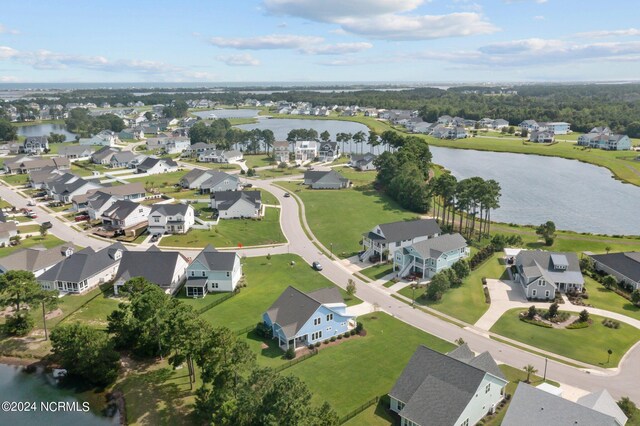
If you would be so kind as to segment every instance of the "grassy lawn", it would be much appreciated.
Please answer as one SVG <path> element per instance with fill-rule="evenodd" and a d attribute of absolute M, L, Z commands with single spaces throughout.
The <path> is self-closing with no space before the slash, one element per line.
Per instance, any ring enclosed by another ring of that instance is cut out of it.
<path fill-rule="evenodd" d="M 273 194 L 268 191 L 263 189 L 258 189 L 261 193 L 261 197 L 262 201 L 263 204 L 274 205 L 280 205 L 279 201 L 278 200 Z"/>
<path fill-rule="evenodd" d="M 601 324 L 603 318 L 595 315 L 590 316 L 592 323 L 588 328 L 571 330 L 567 329 L 551 329 L 529 324 L 519 320 L 518 314 L 523 309 L 513 309 L 506 312 L 490 330 L 494 333 L 579 361 L 608 368 L 617 366 L 620 360 L 630 347 L 640 339 L 640 330 L 625 324 L 621 324 L 619 329 L 610 329 Z M 611 361 L 607 363 L 607 349 L 612 349 Z"/>
<path fill-rule="evenodd" d="M 374 190 L 369 186 L 355 187 L 351 189 L 333 190 L 309 190 L 295 182 L 283 182 L 279 184 L 299 196 L 305 205 L 306 217 L 311 230 L 327 249 L 333 243 L 333 253 L 341 257 L 348 257 L 358 252 L 361 248 L 362 233 L 369 231 L 377 224 L 404 220 L 415 219 L 417 214 L 403 210 L 396 202 Z"/>
<path fill-rule="evenodd" d="M 160 246 L 177 247 L 203 247 L 210 243 L 215 247 L 236 247 L 240 245 L 245 246 L 263 245 L 285 243 L 286 241 L 281 229 L 279 220 L 280 210 L 276 208 L 267 208 L 263 220 L 243 219 L 236 219 L 220 220 L 218 225 L 213 226 L 211 230 L 204 230 L 192 229 L 186 234 L 167 235 L 160 240 Z"/>
<path fill-rule="evenodd" d="M 30 233 L 39 232 L 40 226 L 35 224 L 31 225 L 24 225 L 17 227 L 18 231 L 22 234 L 26 233 Z"/>
<path fill-rule="evenodd" d="M 57 246 L 66 243 L 55 236 L 49 234 L 44 237 L 37 236 L 21 239 L 19 245 L 15 246 L 4 247 L 0 248 L 0 257 L 4 257 L 13 252 L 20 249 L 40 245 L 44 246 L 45 248 L 49 248 Z"/>
<path fill-rule="evenodd" d="M 390 402 L 389 397 L 385 395 L 385 396 L 381 398 L 376 405 L 372 406 L 345 423 L 345 425 L 352 426 L 389 426 L 394 424 L 395 420 L 390 413 L 389 406 Z"/>
<path fill-rule="evenodd" d="M 208 162 L 199 162 L 194 159 L 180 159 L 181 162 L 192 164 L 202 167 L 223 171 L 229 171 L 242 169 L 239 165 L 235 164 L 222 163 Z"/>
<path fill-rule="evenodd" d="M 474 271 L 465 279 L 460 287 L 452 288 L 445 293 L 440 301 L 434 302 L 419 297 L 425 292 L 425 288 L 416 289 L 415 294 L 417 304 L 427 306 L 473 325 L 488 309 L 489 305 L 485 301 L 482 285 L 481 277 L 496 278 L 500 278 L 505 271 L 504 267 L 499 262 L 502 253 L 495 253 L 492 258 L 487 261 Z M 413 290 L 408 286 L 399 291 L 399 293 L 411 299 Z"/>
<path fill-rule="evenodd" d="M 73 322 L 79 322 L 83 324 L 106 329 L 107 325 L 107 318 L 110 313 L 117 309 L 118 305 L 122 300 L 113 297 L 113 291 L 111 285 L 107 284 L 102 287 L 104 293 L 90 301 L 87 305 L 72 313 L 65 321 L 70 323 Z M 95 295 L 98 290 L 93 290 L 90 295 Z M 75 297 L 73 295 L 65 296 L 65 298 Z"/>
<path fill-rule="evenodd" d="M 28 181 L 28 174 L 9 174 L 7 175 L 2 175 L 1 179 L 7 183 L 11 185 L 16 186 L 26 185 Z"/>
<path fill-rule="evenodd" d="M 299 175 L 304 174 L 305 169 L 299 168 L 288 168 L 284 169 L 276 168 L 271 169 L 259 170 L 258 169 L 256 177 L 261 179 L 284 178 L 288 176 Z"/>
<path fill-rule="evenodd" d="M 584 276 L 585 280 L 585 284 L 589 297 L 586 302 L 594 307 L 626 315 L 633 318 L 640 319 L 640 307 L 635 306 L 629 301 L 611 290 L 609 290 L 588 276 Z"/>
<path fill-rule="evenodd" d="M 152 186 L 156 188 L 161 187 L 171 186 L 175 184 L 179 183 L 180 179 L 188 172 L 185 171 L 178 171 L 174 172 L 148 175 L 146 174 L 140 174 L 140 177 L 130 178 L 126 180 L 129 182 L 143 182 L 146 188 Z"/>
<path fill-rule="evenodd" d="M 413 328 L 394 318 L 383 313 L 376 313 L 359 318 L 367 332 L 366 338 L 353 337 L 337 345 L 321 349 L 318 355 L 287 369 L 285 374 L 292 374 L 298 376 L 307 384 L 314 395 L 315 402 L 320 403 L 326 399 L 340 415 L 344 415 L 375 396 L 381 396 L 389 392 L 417 347 L 421 344 L 442 352 L 453 350 L 453 345 L 417 329 Z M 340 377 L 341 385 L 335 386 L 335 377 Z M 318 371 L 330 371 L 332 374 L 318 374 Z"/>
<path fill-rule="evenodd" d="M 247 285 L 238 295 L 214 307 L 203 314 L 202 318 L 216 326 L 225 326 L 233 330 L 239 330 L 259 322 L 262 315 L 289 285 L 293 286 L 302 291 L 311 291 L 326 287 L 333 286 L 332 282 L 311 268 L 306 262 L 296 255 L 273 255 L 269 261 L 264 257 L 247 258 L 243 260 L 243 269 Z M 362 302 L 355 297 L 346 300 L 350 297 L 341 290 L 347 304 L 352 305 Z M 295 266 L 290 266 L 290 261 L 295 261 Z M 205 301 L 210 297 L 206 296 Z"/>
<path fill-rule="evenodd" d="M 374 280 L 380 279 L 389 274 L 393 272 L 393 263 L 381 263 L 374 266 L 369 267 L 360 271 L 363 275 Z"/>
<path fill-rule="evenodd" d="M 268 166 L 275 164 L 275 163 L 271 157 L 264 154 L 259 154 L 255 155 L 244 155 L 245 163 L 247 167 L 252 168 Z"/>
<path fill-rule="evenodd" d="M 210 304 L 223 297 L 227 296 L 228 293 L 208 293 L 205 297 L 201 298 L 186 297 L 186 289 L 183 287 L 175 297 L 183 303 L 191 306 L 195 309 L 198 310 Z"/>

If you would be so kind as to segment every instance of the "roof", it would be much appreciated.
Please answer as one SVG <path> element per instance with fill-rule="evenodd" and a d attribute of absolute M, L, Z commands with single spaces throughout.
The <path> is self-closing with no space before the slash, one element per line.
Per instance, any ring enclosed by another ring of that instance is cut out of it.
<path fill-rule="evenodd" d="M 79 282 L 89 278 L 117 262 L 118 260 L 114 254 L 119 250 L 123 252 L 128 250 L 120 243 L 115 243 L 97 252 L 90 247 L 88 247 L 66 258 L 42 274 L 38 279 L 40 281 L 60 281 Z"/>
<path fill-rule="evenodd" d="M 118 149 L 107 146 L 104 146 L 94 153 L 93 153 L 92 157 L 95 159 L 100 161 L 110 157 L 111 156 L 116 153 L 117 153 L 121 151 Z"/>
<path fill-rule="evenodd" d="M 112 157 L 110 161 L 112 162 L 121 163 L 129 163 L 136 158 L 136 154 L 130 151 L 120 151 L 122 152 L 115 153 Z"/>
<path fill-rule="evenodd" d="M 319 293 L 319 291 L 307 294 L 291 286 L 289 286 L 270 307 L 266 312 L 272 323 L 279 325 L 286 337 L 291 338 L 295 336 L 317 310 L 321 306 L 326 303 L 344 303 L 337 287 L 331 288 L 326 291 Z M 321 301 L 313 297 L 314 294 Z"/>
<path fill-rule="evenodd" d="M 161 251 L 153 249 L 156 246 L 152 246 L 148 251 L 128 251 L 123 253 L 115 279 L 126 281 L 135 277 L 142 277 L 153 283 L 163 287 L 170 287 L 172 282 L 177 265 L 181 258 L 186 262 L 186 260 L 182 254 L 176 251 Z"/>
<path fill-rule="evenodd" d="M 77 145 L 74 145 L 70 146 L 65 146 L 61 148 L 60 147 L 59 154 L 62 155 L 78 155 L 84 153 L 93 153 L 96 151 L 90 146 Z"/>
<path fill-rule="evenodd" d="M 50 249 L 32 247 L 19 250 L 7 256 L 0 259 L 0 265 L 5 270 L 27 270 L 33 272 L 53 265 L 59 262 L 65 258 L 65 253 L 70 246 L 61 245 Z"/>
<path fill-rule="evenodd" d="M 385 241 L 392 242 L 405 240 L 423 236 L 431 236 L 442 232 L 440 227 L 434 219 L 417 219 L 419 220 L 402 221 L 382 224 L 378 225 L 383 235 L 376 234 L 372 231 L 368 233 L 368 238 L 383 242 Z"/>
<path fill-rule="evenodd" d="M 506 414 L 502 422 L 502 426 L 546 426 L 550 425 L 565 426 L 573 425 L 588 426 L 618 426 L 614 417 L 602 413 L 582 405 L 551 394 L 545 391 L 520 382 L 512 398 Z"/>
<path fill-rule="evenodd" d="M 224 172 L 212 171 L 207 173 L 210 177 L 205 180 L 201 185 L 201 187 L 208 188 L 212 188 L 223 182 L 223 181 L 227 179 L 231 179 L 237 181 L 240 179 L 237 176 L 228 174 Z"/>
<path fill-rule="evenodd" d="M 234 252 L 227 252 L 229 251 L 221 252 L 217 251 L 213 246 L 207 245 L 196 257 L 194 260 L 200 263 L 211 271 L 232 271 L 238 255 Z"/>
<path fill-rule="evenodd" d="M 640 252 L 621 252 L 617 253 L 613 253 L 596 255 L 590 255 L 591 258 L 600 263 L 626 277 L 636 282 L 640 282 Z"/>
<path fill-rule="evenodd" d="M 329 171 L 306 171 L 304 175 L 304 180 L 310 180 L 311 184 L 320 183 L 341 183 L 349 180 L 334 170 Z"/>
<path fill-rule="evenodd" d="M 151 206 L 151 210 L 150 215 L 153 215 L 155 213 L 159 213 L 165 216 L 172 216 L 180 214 L 185 216 L 190 206 L 186 204 L 155 204 Z"/>
<path fill-rule="evenodd" d="M 121 220 L 125 219 L 132 213 L 141 206 L 141 204 L 127 200 L 117 200 L 103 212 L 102 216 L 108 217 L 112 219 Z"/>
<path fill-rule="evenodd" d="M 470 349 L 466 343 L 463 344 L 447 354 L 448 356 L 461 361 L 478 368 L 499 378 L 506 380 L 506 378 L 491 355 L 486 351 L 476 356 Z"/>
<path fill-rule="evenodd" d="M 624 425 L 628 419 L 627 417 L 617 404 L 613 397 L 609 393 L 606 389 L 605 389 L 588 394 L 580 398 L 576 402 L 579 404 L 615 418 L 621 425 Z"/>
<path fill-rule="evenodd" d="M 431 258 L 435 259 L 439 258 L 442 254 L 454 250 L 464 248 L 467 246 L 466 240 L 458 233 L 453 234 L 447 234 L 421 241 L 412 244 L 411 248 L 420 254 L 423 259 L 427 259 Z M 408 247 L 403 250 L 408 250 Z"/>
<path fill-rule="evenodd" d="M 400 415 L 420 425 L 432 424 L 437 425 L 453 425 L 473 398 L 485 376 L 486 372 L 480 368 L 469 364 L 454 357 L 443 354 L 421 345 L 417 349 L 395 384 L 389 395 L 394 398 L 405 403 L 405 407 L 400 411 Z M 459 350 L 458 355 L 466 355 L 466 349 Z"/>
<path fill-rule="evenodd" d="M 226 210 L 230 208 L 238 202 L 243 200 L 254 205 L 255 209 L 261 207 L 261 192 L 256 190 L 251 191 L 218 191 L 211 193 L 211 198 L 215 200 L 218 210 Z"/>
<path fill-rule="evenodd" d="M 166 164 L 171 167 L 177 167 L 178 165 L 174 160 L 167 158 L 159 158 L 147 157 L 143 162 L 138 165 L 138 169 L 147 170 L 152 168 L 162 161 Z"/>
<path fill-rule="evenodd" d="M 526 277 L 527 284 L 532 282 L 536 279 L 542 277 L 548 282 L 553 283 L 570 283 L 583 284 L 584 280 L 580 268 L 578 259 L 576 253 L 564 252 L 557 252 L 553 253 L 545 251 L 522 250 L 516 257 L 516 264 L 519 268 L 521 273 Z M 556 266 L 560 266 L 565 269 L 557 269 Z M 557 263 L 554 264 L 554 258 Z"/>

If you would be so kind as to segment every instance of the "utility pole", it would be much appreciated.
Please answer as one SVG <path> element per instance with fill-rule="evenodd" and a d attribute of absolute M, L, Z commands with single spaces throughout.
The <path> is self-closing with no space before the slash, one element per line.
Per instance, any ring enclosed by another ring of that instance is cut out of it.
<path fill-rule="evenodd" d="M 548 362 L 548 358 L 545 357 L 545 365 L 544 370 L 543 381 L 546 381 L 547 367 Z"/>

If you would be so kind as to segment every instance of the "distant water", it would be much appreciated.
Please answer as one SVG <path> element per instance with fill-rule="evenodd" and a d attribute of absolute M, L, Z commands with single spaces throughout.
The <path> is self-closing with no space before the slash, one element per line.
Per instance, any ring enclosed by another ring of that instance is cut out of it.
<path fill-rule="evenodd" d="M 172 83 L 164 82 L 103 82 L 81 83 L 0 83 L 0 91 L 5 90 L 48 90 L 52 89 L 63 90 L 88 89 L 155 89 L 160 88 L 164 89 L 181 88 L 227 88 L 268 87 L 305 88 L 314 87 L 339 87 L 350 88 L 350 86 L 361 86 L 362 88 L 397 86 L 404 87 L 431 87 L 444 89 L 449 88 L 452 84 L 442 83 L 408 82 L 377 82 L 357 81 L 351 82 L 293 81 L 283 82 L 273 81 L 271 82 L 176 82 Z"/>
<path fill-rule="evenodd" d="M 218 118 L 252 118 L 258 116 L 260 111 L 255 109 L 216 109 L 218 110 L 211 109 L 213 110 L 195 111 L 194 110 L 193 114 L 202 118 L 205 119 L 211 118 L 210 115 L 213 114 Z"/>
<path fill-rule="evenodd" d="M 47 136 L 51 133 L 63 134 L 66 138 L 65 141 L 71 141 L 75 140 L 76 134 L 71 132 L 67 131 L 64 124 L 33 124 L 35 125 L 23 126 L 17 127 L 17 134 L 21 136 Z"/>

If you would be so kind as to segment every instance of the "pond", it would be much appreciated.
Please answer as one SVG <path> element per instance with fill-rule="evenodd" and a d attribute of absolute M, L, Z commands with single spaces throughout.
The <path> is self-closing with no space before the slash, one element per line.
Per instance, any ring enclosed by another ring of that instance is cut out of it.
<path fill-rule="evenodd" d="M 61 134 L 65 135 L 66 139 L 65 141 L 71 141 L 75 140 L 75 134 L 67 131 L 64 124 L 36 124 L 32 125 L 17 127 L 17 133 L 19 136 L 23 136 L 27 137 L 32 136 L 43 136 L 48 135 L 53 132 L 54 133 Z"/>
<path fill-rule="evenodd" d="M 23 371 L 23 367 L 12 366 L 0 364 L 0 401 L 36 403 L 36 411 L 28 412 L 8 412 L 3 410 L 0 416 L 0 423 L 4 425 L 27 425 L 31 426 L 72 425 L 103 426 L 120 424 L 117 419 L 104 417 L 94 411 L 83 411 L 83 401 L 77 399 L 72 391 L 56 387 L 48 382 L 47 378 L 44 374 L 36 373 L 27 374 Z M 77 402 L 78 411 L 66 411 L 46 412 L 41 409 L 41 402 L 59 402 Z"/>
<path fill-rule="evenodd" d="M 212 110 L 196 111 L 192 113 L 204 119 L 213 118 L 210 114 L 214 114 L 216 118 L 252 118 L 258 116 L 260 110 L 254 109 L 216 109 Z"/>
<path fill-rule="evenodd" d="M 434 162 L 443 166 L 459 179 L 477 176 L 498 181 L 502 188 L 499 208 L 491 213 L 492 220 L 500 222 L 538 225 L 549 220 L 554 221 L 558 229 L 614 235 L 640 235 L 640 187 L 615 180 L 607 169 L 573 160 L 551 157 L 531 155 L 455 149 L 430 146 Z"/>

